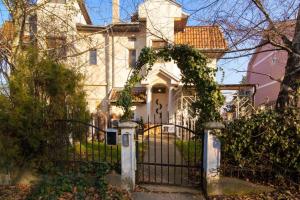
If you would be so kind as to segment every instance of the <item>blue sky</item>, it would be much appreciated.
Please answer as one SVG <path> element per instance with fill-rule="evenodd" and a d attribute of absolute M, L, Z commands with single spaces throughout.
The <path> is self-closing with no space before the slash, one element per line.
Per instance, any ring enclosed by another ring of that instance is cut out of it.
<path fill-rule="evenodd" d="M 111 22 L 111 9 L 112 5 L 111 0 L 86 0 L 86 4 L 93 22 L 95 24 L 99 25 L 103 25 L 107 24 Z M 227 60 L 221 60 L 218 62 L 218 66 L 225 70 L 225 76 L 222 84 L 235 83 L 239 83 L 242 78 L 243 73 L 236 73 L 233 69 L 246 70 L 249 59 L 249 57 L 245 57 L 243 58 Z M 120 7 L 121 17 L 124 21 L 128 21 L 132 13 L 136 10 L 138 4 L 144 0 L 120 0 Z M 195 0 L 177 0 L 178 3 L 182 4 L 185 12 L 190 13 L 196 7 Z M 9 14 L 0 0 L 0 24 L 9 18 Z M 199 22 L 192 19 L 187 23 L 190 25 L 199 25 Z M 218 71 L 217 79 L 221 84 L 221 79 L 223 73 L 219 72 Z"/>

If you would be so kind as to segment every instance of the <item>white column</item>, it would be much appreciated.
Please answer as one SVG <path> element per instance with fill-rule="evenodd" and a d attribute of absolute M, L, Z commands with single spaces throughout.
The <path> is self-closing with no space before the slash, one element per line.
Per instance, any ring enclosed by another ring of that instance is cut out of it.
<path fill-rule="evenodd" d="M 122 187 L 127 190 L 133 190 L 135 187 L 135 173 L 137 168 L 136 165 L 136 146 L 134 138 L 135 132 L 137 125 L 136 123 L 132 122 L 124 122 L 119 124 L 119 128 L 121 128 L 121 141 L 122 145 L 121 150 L 121 171 Z"/>
<path fill-rule="evenodd" d="M 224 128 L 224 126 L 222 123 L 214 122 L 205 123 L 204 147 L 204 159 L 203 157 L 204 162 L 203 164 L 205 179 L 206 177 L 206 183 L 208 184 L 214 181 L 220 180 L 219 179 L 219 172 L 221 156 L 221 144 L 218 138 L 213 134 L 215 130 L 219 130 Z"/>
<path fill-rule="evenodd" d="M 171 119 L 173 115 L 172 111 L 174 111 L 172 109 L 173 101 L 172 97 L 173 93 L 173 87 L 171 86 L 169 87 L 168 102 L 168 108 L 169 116 Z"/>
<path fill-rule="evenodd" d="M 151 119 L 151 110 L 152 96 L 152 87 L 151 85 L 147 85 L 147 101 L 146 99 L 147 107 L 147 114 L 146 118 L 150 117 Z"/>

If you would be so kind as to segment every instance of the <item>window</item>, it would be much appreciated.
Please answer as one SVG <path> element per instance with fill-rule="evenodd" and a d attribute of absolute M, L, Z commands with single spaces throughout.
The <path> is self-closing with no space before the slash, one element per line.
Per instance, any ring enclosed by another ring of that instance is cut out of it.
<path fill-rule="evenodd" d="M 167 42 L 163 40 L 153 40 L 152 43 L 152 48 L 157 49 L 161 49 L 167 46 Z"/>
<path fill-rule="evenodd" d="M 156 94 L 157 93 L 166 93 L 166 87 L 162 86 L 158 86 L 160 87 L 153 87 L 152 89 L 152 93 Z"/>
<path fill-rule="evenodd" d="M 58 3 L 65 4 L 66 2 L 66 0 L 51 0 L 48 2 L 53 3 Z"/>
<path fill-rule="evenodd" d="M 272 58 L 272 64 L 274 64 L 278 63 L 278 58 L 274 55 Z"/>
<path fill-rule="evenodd" d="M 129 67 L 135 67 L 136 65 L 136 50 L 132 49 L 130 49 L 129 52 L 129 60 L 128 58 L 129 63 Z"/>
<path fill-rule="evenodd" d="M 48 37 L 47 40 L 47 46 L 49 50 L 49 54 L 51 57 L 58 58 L 66 57 L 67 53 L 66 40 L 66 38 L 62 37 Z"/>
<path fill-rule="evenodd" d="M 128 37 L 128 41 L 134 42 L 135 40 L 136 42 L 136 37 Z"/>
<path fill-rule="evenodd" d="M 37 20 L 36 15 L 31 15 L 29 16 L 28 16 L 25 22 L 25 33 L 29 35 L 34 36 L 37 32 Z"/>
<path fill-rule="evenodd" d="M 92 51 L 91 49 L 89 53 L 90 57 L 89 61 L 90 65 L 97 65 L 97 50 L 96 49 L 92 49 Z"/>

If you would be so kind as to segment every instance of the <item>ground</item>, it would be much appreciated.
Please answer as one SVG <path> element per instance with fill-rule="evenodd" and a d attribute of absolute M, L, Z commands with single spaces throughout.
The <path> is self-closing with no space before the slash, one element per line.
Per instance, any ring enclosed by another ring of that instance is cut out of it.
<path fill-rule="evenodd" d="M 187 142 L 175 137 L 174 134 L 159 134 L 154 135 L 146 136 L 142 143 L 142 138 L 139 138 L 139 149 L 141 149 L 140 146 L 144 145 L 143 152 L 145 153 L 139 156 L 138 174 L 138 178 L 139 182 L 167 184 L 190 186 L 196 185 L 200 183 L 200 179 L 199 175 L 200 171 L 200 164 L 199 160 L 196 160 L 197 156 L 200 157 L 201 152 L 200 151 L 201 149 L 194 146 L 195 143 L 193 139 L 189 142 L 189 148 L 187 148 Z M 196 151 L 197 155 L 194 155 Z M 187 162 L 188 159 L 191 162 Z"/>
<path fill-rule="evenodd" d="M 0 199 L 3 200 L 28 200 L 27 198 L 31 191 L 31 188 L 27 185 L 17 185 L 15 186 L 0 186 Z M 131 194 L 127 192 L 115 187 L 109 186 L 108 193 L 108 199 L 115 200 L 120 199 L 118 194 L 122 194 L 122 200 L 131 200 Z M 96 193 L 95 188 L 89 188 L 89 197 L 86 197 L 85 200 L 101 200 L 100 196 Z M 65 193 L 58 199 L 61 200 L 74 200 L 74 195 L 75 191 L 72 193 Z"/>
<path fill-rule="evenodd" d="M 124 193 L 123 198 L 125 200 L 191 200 L 195 199 L 200 200 L 204 199 L 201 193 L 194 192 L 185 188 L 171 187 L 151 186 L 151 185 L 143 188 L 139 187 L 131 194 L 121 191 Z M 300 200 L 300 193 L 295 191 L 289 191 L 287 190 L 283 191 L 279 191 L 278 190 L 268 193 L 257 194 L 237 196 L 233 195 L 225 196 L 215 196 L 210 198 L 213 200 L 268 200 L 279 199 L 286 200 L 284 199 L 293 200 Z M 30 187 L 25 185 L 19 185 L 15 186 L 0 186 L 0 200 L 26 200 L 26 196 L 30 191 Z M 109 192 L 109 196 L 113 197 L 112 199 L 116 200 L 118 199 L 115 195 L 116 191 L 120 191 L 120 188 L 110 187 Z M 72 195 L 70 194 L 66 194 L 59 200 L 73 200 Z M 89 200 L 102 200 L 99 198 L 93 198 Z"/>
<path fill-rule="evenodd" d="M 149 167 L 149 165 L 140 166 L 139 169 L 140 180 L 150 180 L 157 183 L 153 185 L 149 184 L 142 184 L 138 183 L 136 189 L 131 193 L 121 189 L 121 176 L 115 172 L 111 173 L 105 177 L 109 184 L 108 195 L 109 199 L 118 200 L 116 199 L 133 200 L 191 200 L 195 199 L 200 200 L 205 199 L 203 194 L 200 188 L 182 187 L 166 185 L 164 186 L 158 183 L 171 183 L 188 185 L 188 174 L 190 173 L 187 168 L 178 167 L 174 167 L 174 164 L 179 165 L 186 165 L 187 155 L 181 153 L 181 145 L 176 143 L 174 136 L 158 134 L 156 138 L 152 137 L 143 141 L 147 144 L 144 144 L 145 149 L 139 148 L 139 152 L 144 152 L 144 156 L 140 157 L 144 162 L 151 163 L 156 163 L 156 170 L 154 166 Z M 264 186 L 253 184 L 249 182 L 231 178 L 222 178 L 218 186 L 213 186 L 214 190 L 210 191 L 211 199 L 220 200 L 236 200 L 285 199 L 289 199 L 293 200 L 300 199 L 299 191 L 294 190 L 290 191 L 286 189 L 283 191 L 274 190 Z M 26 196 L 32 192 L 28 181 L 14 186 L 0 186 L 0 200 L 26 200 Z M 89 197 L 85 197 L 85 200 L 101 200 L 100 196 L 97 193 L 95 188 L 88 188 Z M 76 187 L 72 192 L 64 193 L 60 199 L 61 200 L 73 200 L 76 193 Z M 25 180 L 32 180 L 31 176 L 27 175 L 22 178 Z M 163 164 L 173 164 L 173 166 L 166 166 L 162 167 Z"/>
<path fill-rule="evenodd" d="M 164 167 L 159 165 L 164 164 L 169 164 L 184 165 L 185 163 L 178 148 L 176 146 L 174 142 L 173 136 L 168 136 L 172 138 L 168 140 L 166 135 L 159 134 L 156 138 L 152 137 L 149 137 L 149 144 L 148 139 L 144 141 L 148 146 L 143 158 L 143 162 L 148 163 L 156 163 L 156 166 L 146 164 L 139 166 L 139 180 L 142 181 L 161 183 L 171 183 L 178 184 L 182 183 L 184 185 L 188 184 L 187 175 L 187 168 L 181 168 L 168 166 Z"/>
<path fill-rule="evenodd" d="M 132 199 L 135 200 L 191 200 L 195 199 L 200 200 L 205 199 L 200 190 L 184 187 L 171 186 L 151 185 L 142 185 L 138 187 L 132 195 Z"/>
<path fill-rule="evenodd" d="M 135 193 L 132 195 L 133 199 L 134 200 L 191 200 L 195 199 L 199 200 L 203 199 L 200 195 L 200 197 L 196 195 L 183 193 L 150 193 L 138 192 L 140 193 Z"/>

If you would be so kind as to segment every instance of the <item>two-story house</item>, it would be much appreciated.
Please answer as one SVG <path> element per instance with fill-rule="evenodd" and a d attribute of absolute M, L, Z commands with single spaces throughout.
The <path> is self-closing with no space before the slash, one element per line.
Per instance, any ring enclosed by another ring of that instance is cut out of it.
<path fill-rule="evenodd" d="M 39 0 L 37 4 L 41 6 L 36 13 L 36 38 L 41 38 L 39 44 L 55 55 L 60 57 L 72 67 L 75 67 L 85 75 L 84 87 L 87 93 L 87 99 L 89 108 L 92 113 L 104 113 L 108 115 L 121 115 L 121 109 L 115 106 L 119 92 L 129 76 L 141 51 L 144 47 L 161 48 L 168 44 L 188 44 L 206 54 L 210 60 L 210 67 L 215 67 L 218 60 L 228 47 L 221 31 L 217 26 L 187 26 L 189 14 L 185 13 L 180 4 L 172 0 L 147 0 L 140 4 L 129 22 L 121 22 L 120 17 L 119 0 L 112 0 L 112 23 L 104 26 L 94 25 L 91 19 L 83 1 L 73 0 L 51 0 L 45 4 L 43 0 Z M 150 115 L 152 120 L 155 114 L 158 120 L 162 115 L 162 121 L 167 121 L 167 112 L 171 115 L 177 112 L 188 113 L 190 102 L 194 98 L 194 92 L 183 90 L 180 71 L 174 62 L 157 61 L 147 78 L 134 88 L 134 110 L 136 119 L 141 118 L 145 119 Z"/>

